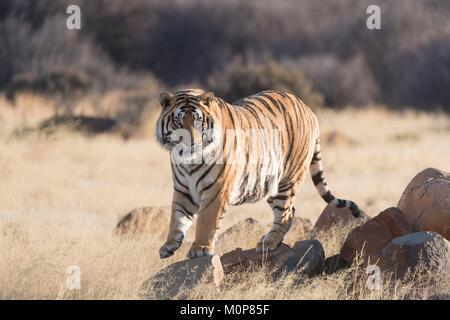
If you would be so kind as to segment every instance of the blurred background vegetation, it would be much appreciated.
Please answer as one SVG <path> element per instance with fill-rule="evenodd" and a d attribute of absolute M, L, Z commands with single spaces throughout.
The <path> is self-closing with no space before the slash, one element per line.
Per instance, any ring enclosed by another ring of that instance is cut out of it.
<path fill-rule="evenodd" d="M 0 5 L 0 88 L 11 100 L 19 91 L 31 91 L 51 96 L 70 113 L 74 101 L 88 94 L 99 95 L 116 90 L 136 93 L 122 97 L 121 104 L 142 110 L 139 103 L 131 103 L 126 99 L 143 99 L 156 97 L 161 90 L 189 87 L 203 87 L 230 101 L 266 89 L 283 89 L 298 95 L 313 107 L 322 105 L 335 108 L 351 105 L 361 107 L 373 104 L 384 104 L 391 108 L 413 107 L 418 109 L 450 111 L 450 0 L 301 0 L 245 0 L 185 0 L 1 0 Z M 82 29 L 77 31 L 66 30 L 66 9 L 69 4 L 79 4 L 82 15 Z M 368 4 L 378 4 L 381 8 L 381 30 L 366 29 L 367 10 Z"/>

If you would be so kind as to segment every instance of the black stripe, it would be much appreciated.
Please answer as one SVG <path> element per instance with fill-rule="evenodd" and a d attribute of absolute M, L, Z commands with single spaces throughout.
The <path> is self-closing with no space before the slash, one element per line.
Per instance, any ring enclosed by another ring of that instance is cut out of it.
<path fill-rule="evenodd" d="M 322 183 L 324 179 L 323 179 L 322 175 L 323 171 L 322 170 L 316 173 L 317 174 L 312 175 L 312 179 L 315 186 L 316 186 L 321 183 Z"/>
<path fill-rule="evenodd" d="M 298 112 L 296 111 L 300 111 L 301 113 L 301 107 L 299 108 L 296 107 L 297 104 L 296 103 L 294 100 L 292 100 L 291 96 L 283 92 L 279 92 L 279 94 L 290 101 L 293 107 L 295 118 L 297 122 L 297 124 L 300 124 L 301 122 L 299 118 Z"/>
<path fill-rule="evenodd" d="M 175 187 L 174 186 L 174 190 L 179 193 L 181 194 L 189 200 L 194 206 L 198 206 L 197 203 L 196 204 L 192 198 L 192 196 L 188 193 L 183 192 L 179 190 Z"/>
<path fill-rule="evenodd" d="M 173 203 L 179 206 L 182 210 L 176 210 L 182 213 L 187 217 L 190 219 L 192 219 L 193 215 L 193 213 L 189 212 L 181 203 L 174 201 Z"/>
<path fill-rule="evenodd" d="M 196 166 L 190 171 L 188 171 L 188 174 L 191 175 L 195 173 L 200 169 L 202 168 L 204 164 L 202 163 L 203 164 L 199 164 Z"/>
<path fill-rule="evenodd" d="M 203 180 L 204 177 L 208 175 L 208 174 L 212 169 L 214 166 L 214 164 L 212 164 L 209 168 L 205 170 L 199 178 L 196 183 L 196 186 L 195 187 L 197 188 L 199 183 Z"/>
<path fill-rule="evenodd" d="M 346 207 L 346 201 L 341 199 L 338 199 L 338 204 L 335 206 L 338 208 L 342 208 Z"/>
<path fill-rule="evenodd" d="M 288 170 L 288 167 L 290 171 L 292 161 L 289 160 L 293 151 L 293 145 L 291 144 L 288 148 L 289 150 L 287 155 L 285 159 L 285 164 L 286 172 L 290 172 Z M 289 116 L 287 119 L 286 125 L 288 132 L 294 132 L 294 126 L 292 122 L 292 118 Z M 288 128 L 288 123 L 291 126 L 289 127 Z"/>
<path fill-rule="evenodd" d="M 275 206 L 273 207 L 272 208 L 272 209 L 276 209 L 280 211 L 285 211 L 290 208 L 284 208 L 279 206 Z"/>
<path fill-rule="evenodd" d="M 173 176 L 177 183 L 183 187 L 183 188 L 188 189 L 189 189 L 188 187 L 181 182 L 176 174 L 176 171 L 175 173 L 174 171 Z"/>
<path fill-rule="evenodd" d="M 286 200 L 290 198 L 290 196 L 286 195 L 278 195 L 271 198 L 273 199 L 282 200 Z"/>
<path fill-rule="evenodd" d="M 335 199 L 335 198 L 331 193 L 331 191 L 329 191 L 323 195 L 322 196 L 323 199 L 328 203 L 329 203 Z"/>
<path fill-rule="evenodd" d="M 281 181 L 279 185 L 278 192 L 278 193 L 282 193 L 288 191 L 290 191 L 293 187 L 293 183 L 288 183 L 285 185 L 284 186 L 284 181 Z"/>
<path fill-rule="evenodd" d="M 275 112 L 273 110 L 269 104 L 270 103 L 268 103 L 263 99 L 258 97 L 254 97 L 254 99 L 260 102 L 272 115 L 276 116 Z"/>
<path fill-rule="evenodd" d="M 318 162 L 322 160 L 321 153 L 320 151 L 316 152 L 315 152 L 312 159 L 311 163 L 313 163 Z"/>
<path fill-rule="evenodd" d="M 284 112 L 283 111 L 281 107 L 277 102 L 275 98 L 273 97 L 268 93 L 263 93 L 260 95 L 270 100 L 273 105 L 275 105 L 280 112 Z"/>
<path fill-rule="evenodd" d="M 359 217 L 360 215 L 360 211 L 358 207 L 355 203 L 351 201 L 350 207 L 349 207 L 351 211 L 353 216 L 355 217 Z"/>
<path fill-rule="evenodd" d="M 207 190 L 217 183 L 217 179 L 223 172 L 225 168 L 225 165 L 223 165 L 220 171 L 216 177 L 213 182 L 206 186 L 202 189 L 201 188 L 200 192 L 203 192 Z"/>
<path fill-rule="evenodd" d="M 264 127 L 260 121 L 259 116 L 259 115 L 256 111 L 251 108 L 247 106 L 246 105 L 246 109 L 245 110 L 249 111 L 253 116 L 258 125 L 258 129 L 264 128 Z M 250 106 L 253 104 L 249 103 Z M 258 107 L 257 109 L 259 110 Z"/>

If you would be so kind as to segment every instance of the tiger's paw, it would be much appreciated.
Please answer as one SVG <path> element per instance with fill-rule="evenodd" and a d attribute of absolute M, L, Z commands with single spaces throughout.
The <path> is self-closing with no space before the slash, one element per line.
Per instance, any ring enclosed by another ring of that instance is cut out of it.
<path fill-rule="evenodd" d="M 176 250 L 180 247 L 181 243 L 174 240 L 170 240 L 172 241 L 167 241 L 159 250 L 159 254 L 161 259 L 164 259 L 169 257 L 173 255 Z"/>
<path fill-rule="evenodd" d="M 275 251 L 281 245 L 281 241 L 277 241 L 276 239 L 266 239 L 269 237 L 265 236 L 258 242 L 258 243 L 256 247 L 256 252 L 259 253 L 265 253 Z"/>
<path fill-rule="evenodd" d="M 187 255 L 187 257 L 191 259 L 194 258 L 208 256 L 212 256 L 214 253 L 214 249 L 210 246 L 197 245 L 194 243 L 189 251 Z"/>

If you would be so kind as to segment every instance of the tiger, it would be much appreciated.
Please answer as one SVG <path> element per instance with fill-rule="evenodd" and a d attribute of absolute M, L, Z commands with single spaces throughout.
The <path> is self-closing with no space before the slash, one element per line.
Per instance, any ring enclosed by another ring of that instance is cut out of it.
<path fill-rule="evenodd" d="M 256 244 L 257 253 L 272 252 L 279 247 L 293 223 L 295 214 L 294 199 L 309 169 L 314 184 L 322 199 L 331 206 L 338 208 L 348 208 L 355 217 L 359 217 L 361 211 L 353 201 L 338 199 L 331 192 L 324 177 L 319 135 L 320 131 L 317 117 L 301 99 L 292 94 L 276 90 L 263 91 L 229 104 L 211 92 L 200 89 L 185 89 L 174 93 L 166 92 L 161 93 L 159 99 L 161 110 L 156 126 L 156 138 L 159 144 L 170 153 L 173 187 L 173 194 L 170 225 L 166 242 L 160 247 L 159 254 L 161 259 L 169 257 L 180 247 L 188 229 L 196 221 L 195 238 L 187 254 L 188 258 L 193 258 L 213 255 L 218 231 L 222 220 L 228 207 L 265 199 L 273 211 L 274 218 L 271 228 Z"/>

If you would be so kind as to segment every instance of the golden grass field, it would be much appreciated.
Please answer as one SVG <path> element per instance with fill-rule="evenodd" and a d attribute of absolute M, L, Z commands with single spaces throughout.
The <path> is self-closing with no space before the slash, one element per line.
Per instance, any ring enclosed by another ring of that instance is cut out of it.
<path fill-rule="evenodd" d="M 21 135 L 18 130 L 32 125 L 52 112 L 45 105 L 46 99 L 30 96 L 19 99 L 14 109 L 4 98 L 0 100 L 0 299 L 140 299 L 138 292 L 143 282 L 163 267 L 185 258 L 195 228 L 191 229 L 181 249 L 169 259 L 160 261 L 158 252 L 168 228 L 168 217 L 161 217 L 161 223 L 154 226 L 154 234 L 122 240 L 113 234 L 113 230 L 120 217 L 135 208 L 146 206 L 170 206 L 172 190 L 169 156 L 150 136 L 126 140 L 114 135 L 87 136 L 67 131 L 46 135 L 37 132 Z M 323 133 L 322 146 L 326 176 L 330 186 L 337 196 L 352 199 L 372 217 L 389 206 L 395 206 L 409 180 L 418 172 L 429 166 L 449 170 L 450 148 L 450 117 L 443 114 L 422 113 L 413 111 L 391 112 L 381 106 L 360 110 L 349 108 L 340 111 L 318 110 L 318 115 Z M 261 270 L 228 278 L 220 293 L 205 282 L 188 294 L 191 299 L 401 299 L 409 297 L 414 283 L 386 283 L 380 291 L 366 289 L 364 280 L 354 280 L 355 265 L 350 271 L 306 280 L 301 284 L 294 284 L 292 277 L 287 276 L 274 283 L 269 280 L 265 271 Z M 296 201 L 297 215 L 315 221 L 325 205 L 308 178 Z M 256 204 L 230 208 L 221 230 L 244 218 L 253 217 L 267 224 L 273 218 L 269 208 L 264 202 Z M 241 234 L 234 240 L 217 248 L 219 254 L 238 246 L 245 248 L 254 247 L 262 234 Z M 347 230 L 337 230 L 333 233 L 319 236 L 328 256 L 337 253 Z M 81 290 L 68 290 L 65 285 L 66 270 L 71 264 L 81 267 Z M 423 287 L 414 297 L 425 298 L 432 294 L 450 292 L 449 280 Z M 290 243 L 297 238 L 289 232 L 286 242 Z"/>

